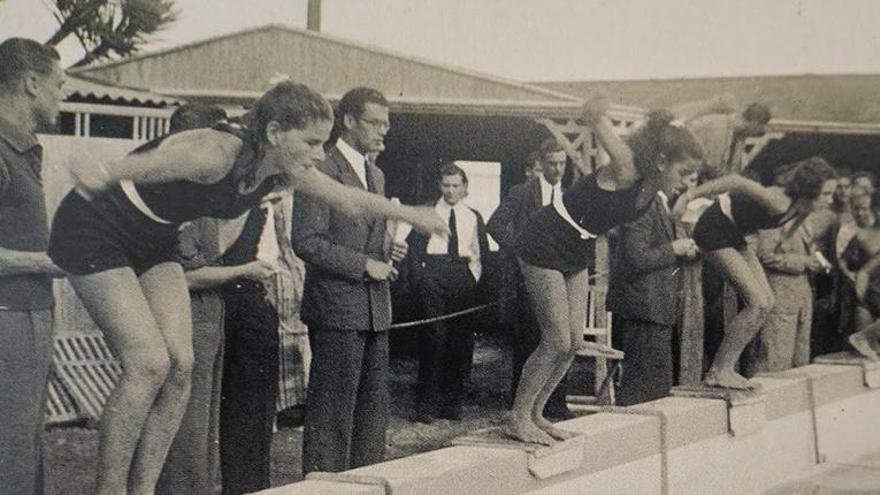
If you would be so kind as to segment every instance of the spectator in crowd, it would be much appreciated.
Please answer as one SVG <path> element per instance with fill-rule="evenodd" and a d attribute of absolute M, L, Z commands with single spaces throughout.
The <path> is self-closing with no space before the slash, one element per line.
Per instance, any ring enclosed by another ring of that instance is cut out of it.
<path fill-rule="evenodd" d="M 193 367 L 190 399 L 179 428 L 170 449 L 155 491 L 161 494 L 192 493 L 212 493 L 219 478 L 219 452 L 218 448 L 220 385 L 222 374 L 223 336 L 223 307 L 218 288 L 225 282 L 242 274 L 248 268 L 243 266 L 227 267 L 219 264 L 217 219 L 201 218 L 185 226 L 179 234 L 180 262 L 184 269 L 190 292 L 193 327 Z M 168 130 L 171 134 L 191 129 L 210 127 L 227 118 L 225 111 L 215 106 L 193 103 L 180 106 L 171 116 Z"/>
<path fill-rule="evenodd" d="M 517 316 L 511 341 L 513 350 L 513 368 L 511 390 L 513 393 L 517 388 L 525 361 L 535 350 L 540 340 L 541 332 L 534 314 L 525 289 L 519 267 L 516 262 L 514 250 L 516 238 L 530 217 L 542 207 L 549 205 L 557 197 L 561 198 L 563 193 L 561 182 L 566 166 L 567 156 L 561 144 L 554 138 L 550 137 L 543 141 L 538 152 L 541 174 L 523 183 L 512 188 L 488 221 L 487 230 L 501 247 L 502 254 L 513 261 L 505 268 L 510 271 L 506 275 L 515 289 L 516 304 L 514 311 Z M 574 417 L 566 403 L 566 388 L 563 379 L 550 396 L 544 410 L 544 415 L 549 418 L 559 420 Z"/>
<path fill-rule="evenodd" d="M 852 216 L 850 212 L 850 205 L 852 180 L 851 182 L 852 170 L 845 168 L 837 168 L 838 179 L 837 180 L 837 187 L 834 194 L 831 210 L 838 216 L 837 225 L 843 225 L 852 221 Z"/>
<path fill-rule="evenodd" d="M 587 315 L 588 263 L 584 255 L 593 238 L 640 216 L 655 198 L 656 191 L 643 187 L 642 180 L 681 160 L 693 167 L 702 159 L 700 146 L 686 129 L 672 125 L 673 116 L 667 112 L 652 112 L 644 126 L 632 135 L 628 145 L 616 135 L 605 112 L 607 104 L 603 98 L 593 98 L 585 104 L 583 118 L 610 156 L 610 163 L 580 180 L 559 199 L 535 213 L 521 230 L 516 246 L 527 290 L 542 332 L 538 347 L 525 363 L 511 414 L 504 428 L 507 434 L 521 441 L 550 445 L 558 439 L 572 438 L 573 433 L 557 428 L 544 418 L 543 409 L 550 395 L 565 374 L 578 348 L 585 346 L 583 335 Z"/>
<path fill-rule="evenodd" d="M 524 167 L 524 174 L 527 181 L 542 175 L 542 162 L 539 151 L 535 151 L 530 153 Z"/>
<path fill-rule="evenodd" d="M 772 116 L 768 107 L 759 103 L 750 103 L 741 114 L 732 113 L 735 103 L 731 97 L 717 98 L 716 113 L 693 112 L 697 115 L 688 119 L 685 124 L 703 146 L 705 166 L 720 174 L 737 173 L 743 170 L 742 158 L 746 138 L 761 136 L 766 132 L 766 126 Z M 678 109 L 676 113 L 680 115 L 686 110 Z"/>
<path fill-rule="evenodd" d="M 386 225 L 384 221 L 354 216 L 316 201 L 312 196 L 296 194 L 293 215 L 293 248 L 307 266 L 302 309 L 303 321 L 308 325 L 312 356 L 303 441 L 303 472 L 321 471 L 336 472 L 383 461 L 385 449 L 385 435 L 389 414 L 388 369 L 388 332 L 391 322 L 391 306 L 389 284 L 398 274 L 391 262 L 403 259 L 407 246 L 397 244 L 391 253 L 383 252 Z M 384 96 L 375 89 L 360 87 L 348 91 L 339 102 L 337 124 L 340 139 L 317 168 L 335 182 L 380 195 L 384 193 L 384 175 L 367 157 L 384 150 L 384 138 L 390 127 L 388 105 Z"/>
<path fill-rule="evenodd" d="M 277 311 L 279 319 L 279 392 L 277 407 L 279 412 L 277 422 L 278 426 L 303 426 L 309 368 L 311 360 L 311 352 L 308 341 L 308 328 L 301 320 L 302 293 L 305 276 L 305 266 L 303 261 L 296 256 L 291 245 L 291 224 L 293 204 L 293 195 L 288 192 L 280 192 L 269 197 L 265 207 L 269 216 L 260 244 L 260 252 L 267 253 L 272 250 L 272 240 L 277 239 L 278 249 L 277 260 L 281 269 L 275 272 L 267 286 L 270 301 Z"/>
<path fill-rule="evenodd" d="M 877 178 L 874 173 L 867 171 L 860 171 L 852 175 L 852 187 L 857 188 L 862 188 L 869 194 L 873 194 L 877 187 Z"/>
<path fill-rule="evenodd" d="M 272 234 L 271 241 L 275 242 L 274 257 L 259 252 L 261 238 L 265 228 L 274 235 L 276 225 L 268 223 L 270 204 L 266 200 L 259 207 L 255 207 L 236 221 L 226 221 L 221 226 L 221 239 L 225 248 L 220 259 L 222 265 L 247 267 L 253 270 L 226 282 L 221 288 L 225 312 L 225 345 L 220 407 L 220 452 L 223 493 L 235 495 L 265 489 L 270 486 L 271 446 L 278 390 L 279 317 L 276 309 L 269 300 L 267 289 L 274 274 L 282 269 L 278 264 L 278 239 Z"/>
<path fill-rule="evenodd" d="M 122 361 L 123 373 L 105 408 L 100 435 L 97 493 L 153 492 L 169 448 L 184 413 L 189 394 L 193 360 L 190 303 L 184 272 L 176 260 L 180 224 L 204 216 L 232 218 L 250 210 L 274 189 L 294 186 L 358 217 L 398 217 L 427 230 L 446 229 L 433 212 L 395 205 L 385 198 L 342 185 L 316 170 L 313 165 L 324 157 L 323 145 L 332 128 L 332 108 L 319 94 L 304 85 L 286 81 L 274 86 L 254 104 L 245 126 L 192 130 L 156 139 L 111 164 L 79 163 L 72 170 L 77 184 L 57 208 L 47 253 L 66 272 L 77 294 Z"/>
<path fill-rule="evenodd" d="M 763 372 L 780 371 L 809 364 L 810 360 L 811 328 L 813 320 L 813 290 L 811 286 L 810 274 L 830 271 L 831 266 L 819 252 L 814 242 L 810 221 L 799 223 L 793 219 L 778 227 L 759 231 L 758 238 L 757 256 L 764 268 L 775 303 L 769 311 L 756 339 L 752 341 L 753 352 L 746 356 L 744 368 L 748 377 Z M 832 194 L 824 189 L 814 208 L 821 209 L 831 204 Z"/>
<path fill-rule="evenodd" d="M 450 162 L 439 166 L 439 188 L 442 196 L 433 206 L 441 217 L 448 219 L 450 233 L 446 235 L 426 235 L 412 232 L 407 240 L 409 245 L 408 262 L 409 285 L 418 293 L 426 318 L 434 318 L 466 309 L 485 300 L 482 282 L 487 279 L 489 250 L 486 229 L 482 216 L 463 202 L 468 190 L 468 180 L 464 170 Z M 461 420 L 466 380 L 469 375 L 473 359 L 475 320 L 472 314 L 431 324 L 420 335 L 420 350 L 416 420 L 428 424 L 436 417 L 453 420 Z"/>
<path fill-rule="evenodd" d="M 764 229 L 778 227 L 793 219 L 800 225 L 814 209 L 819 197 L 830 197 L 834 189 L 834 170 L 821 158 L 812 158 L 799 164 L 785 188 L 777 186 L 766 187 L 736 174 L 725 176 L 688 191 L 677 200 L 675 211 L 679 215 L 694 198 L 720 195 L 712 205 L 704 211 L 695 225 L 694 238 L 703 255 L 716 267 L 738 292 L 744 306 L 727 325 L 723 339 L 704 380 L 707 385 L 735 389 L 755 389 L 752 382 L 736 372 L 735 367 L 745 347 L 759 330 L 774 304 L 774 296 L 756 254 L 746 241 L 745 236 Z"/>
<path fill-rule="evenodd" d="M 849 343 L 865 358 L 876 361 L 880 350 L 880 291 L 880 223 L 875 220 L 872 225 L 862 228 L 853 240 L 857 254 L 855 263 L 848 268 L 855 271 L 855 290 L 858 301 L 856 309 L 856 327 L 858 331 L 849 337 Z M 880 218 L 880 191 L 873 191 L 870 202 L 874 218 Z"/>
<path fill-rule="evenodd" d="M 657 162 L 659 172 L 645 179 L 647 187 L 656 191 L 656 196 L 645 211 L 636 219 L 621 226 L 614 255 L 606 309 L 615 315 L 614 347 L 624 352 L 624 370 L 617 391 L 617 404 L 627 406 L 657 399 L 668 395 L 675 381 L 675 369 L 673 344 L 680 319 L 680 275 L 683 262 L 697 258 L 698 250 L 692 238 L 677 238 L 669 200 L 687 188 L 686 180 L 696 172 L 696 165 L 688 160 Z"/>
<path fill-rule="evenodd" d="M 702 264 L 700 258 L 690 259 L 678 257 L 681 267 L 679 281 L 679 306 L 677 312 L 679 319 L 677 323 L 678 335 L 677 346 L 673 348 L 673 356 L 677 362 L 676 384 L 686 386 L 698 386 L 702 380 L 705 336 L 705 314 L 702 278 Z M 705 208 L 711 201 L 703 199 L 688 205 L 688 212 L 680 218 L 673 217 L 675 239 L 691 239 L 693 228 L 693 222 L 697 217 L 701 208 Z M 683 177 L 683 186 L 670 199 L 672 205 L 682 193 L 699 186 L 700 172 L 696 170 Z"/>
<path fill-rule="evenodd" d="M 0 44 L 0 416 L 0 493 L 25 494 L 43 493 L 43 469 L 42 438 L 49 371 L 52 363 L 53 325 L 52 309 L 54 305 L 52 277 L 62 274 L 45 253 L 49 235 L 42 183 L 42 149 L 35 132 L 50 130 L 57 119 L 65 77 L 55 50 L 28 39 L 10 38 Z"/>

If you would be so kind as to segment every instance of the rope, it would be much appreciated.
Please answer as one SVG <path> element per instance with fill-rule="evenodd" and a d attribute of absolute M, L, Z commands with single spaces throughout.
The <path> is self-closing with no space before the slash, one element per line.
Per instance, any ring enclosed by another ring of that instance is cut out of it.
<path fill-rule="evenodd" d="M 389 329 L 399 329 L 408 328 L 440 322 L 481 311 L 488 308 L 496 306 L 516 298 L 516 296 L 508 296 L 488 303 L 468 308 L 458 311 L 434 317 L 398 323 L 391 325 Z M 606 276 L 607 272 L 599 272 L 588 277 L 588 281 L 591 282 L 598 280 Z M 525 284 L 520 284 L 518 288 L 523 286 Z"/>

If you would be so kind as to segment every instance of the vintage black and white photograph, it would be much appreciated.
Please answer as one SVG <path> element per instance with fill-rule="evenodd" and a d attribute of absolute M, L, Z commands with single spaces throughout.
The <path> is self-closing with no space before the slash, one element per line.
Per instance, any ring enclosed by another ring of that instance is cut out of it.
<path fill-rule="evenodd" d="M 861 0 L 0 0 L 0 495 L 317 495 L 580 495 L 819 495 L 880 494 L 880 23 L 880 1 Z"/>

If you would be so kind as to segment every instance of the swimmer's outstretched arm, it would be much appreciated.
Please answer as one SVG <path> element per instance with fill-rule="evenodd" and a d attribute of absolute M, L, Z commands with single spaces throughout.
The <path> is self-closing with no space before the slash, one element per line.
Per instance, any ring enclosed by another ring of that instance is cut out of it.
<path fill-rule="evenodd" d="M 730 192 L 743 194 L 753 199 L 767 209 L 770 214 L 775 215 L 781 214 L 788 210 L 791 200 L 783 193 L 781 189 L 765 187 L 754 181 L 737 174 L 730 174 L 708 182 L 687 191 L 678 198 L 674 211 L 680 214 L 688 202 L 698 198 L 715 196 Z"/>
<path fill-rule="evenodd" d="M 432 207 L 416 207 L 397 204 L 383 196 L 341 184 L 314 167 L 302 167 L 294 173 L 295 190 L 314 197 L 334 208 L 339 210 L 347 216 L 356 218 L 364 216 L 378 218 L 385 218 L 404 221 L 411 224 L 418 230 L 428 233 L 444 233 L 448 231 L 447 223 L 442 220 Z"/>

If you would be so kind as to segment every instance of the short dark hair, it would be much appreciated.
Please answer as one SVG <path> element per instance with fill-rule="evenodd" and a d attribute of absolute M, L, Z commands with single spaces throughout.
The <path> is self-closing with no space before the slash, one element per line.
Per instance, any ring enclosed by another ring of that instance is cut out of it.
<path fill-rule="evenodd" d="M 789 179 L 785 185 L 785 192 L 791 199 L 807 199 L 812 200 L 817 198 L 821 192 L 823 184 L 827 181 L 836 178 L 836 173 L 829 163 L 825 159 L 818 157 L 812 157 L 795 164 L 790 174 Z"/>
<path fill-rule="evenodd" d="M 192 129 L 211 127 L 221 121 L 227 119 L 227 115 L 226 111 L 218 106 L 200 103 L 187 103 L 176 109 L 169 119 L 169 132 L 174 133 Z"/>
<path fill-rule="evenodd" d="M 385 107 L 389 106 L 388 102 L 383 94 L 379 91 L 375 89 L 367 87 L 356 87 L 345 93 L 339 102 L 337 111 L 340 122 L 345 115 L 352 115 L 358 119 L 363 113 L 367 103 L 373 103 Z"/>
<path fill-rule="evenodd" d="M 530 153 L 527 157 L 524 169 L 527 170 L 533 169 L 539 165 L 540 155 L 539 151 L 535 150 Z"/>
<path fill-rule="evenodd" d="M 547 155 L 552 153 L 563 152 L 566 150 L 561 143 L 554 137 L 549 137 L 542 142 L 539 151 L 539 159 L 543 160 L 546 159 Z"/>
<path fill-rule="evenodd" d="M 836 167 L 836 171 L 838 178 L 844 178 L 851 179 L 852 175 L 853 175 L 853 171 L 851 168 L 845 167 Z"/>
<path fill-rule="evenodd" d="M 33 40 L 22 38 L 10 38 L 0 43 L 0 85 L 5 85 L 20 78 L 26 71 L 33 71 L 42 74 L 48 74 L 52 71 L 54 64 L 61 60 L 57 51 L 52 47 L 41 44 Z"/>
<path fill-rule="evenodd" d="M 758 103 L 751 103 L 745 109 L 742 114 L 744 120 L 755 123 L 762 124 L 766 124 L 771 120 L 772 116 L 770 109 L 766 105 Z"/>
<path fill-rule="evenodd" d="M 442 182 L 442 177 L 457 175 L 461 176 L 462 180 L 464 184 L 468 184 L 468 178 L 466 172 L 460 167 L 453 162 L 445 162 L 440 165 L 439 172 L 439 178 Z"/>
<path fill-rule="evenodd" d="M 877 176 L 873 173 L 869 171 L 860 171 L 855 173 L 851 177 L 851 181 L 854 182 L 861 178 L 867 178 L 873 187 L 877 187 Z"/>

